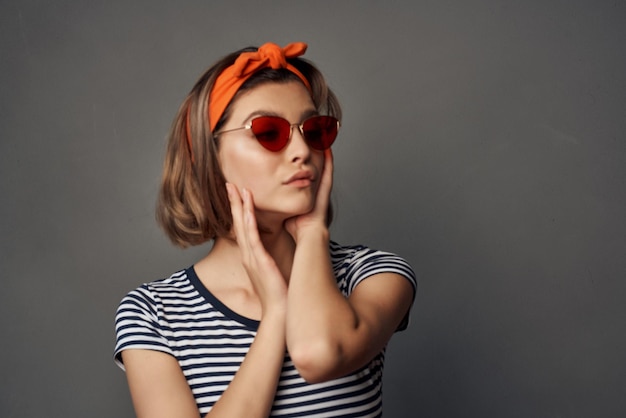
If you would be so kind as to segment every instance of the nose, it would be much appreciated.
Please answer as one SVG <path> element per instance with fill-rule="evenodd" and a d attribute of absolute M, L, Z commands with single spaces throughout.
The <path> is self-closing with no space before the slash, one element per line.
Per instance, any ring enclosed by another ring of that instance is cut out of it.
<path fill-rule="evenodd" d="M 288 144 L 289 155 L 292 161 L 302 160 L 306 161 L 310 157 L 311 151 L 309 146 L 304 138 L 303 132 L 302 125 L 298 124 L 292 124 L 290 134 L 291 138 Z"/>

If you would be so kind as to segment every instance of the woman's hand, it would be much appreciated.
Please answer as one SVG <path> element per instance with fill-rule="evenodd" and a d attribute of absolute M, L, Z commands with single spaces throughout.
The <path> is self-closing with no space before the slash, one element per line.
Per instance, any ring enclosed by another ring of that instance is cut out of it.
<path fill-rule="evenodd" d="M 255 216 L 253 197 L 248 189 L 243 189 L 240 193 L 236 186 L 230 183 L 226 183 L 233 221 L 233 230 L 241 253 L 242 263 L 260 299 L 264 316 L 269 309 L 275 308 L 284 310 L 286 305 L 287 289 L 286 282 L 274 260 L 266 250 L 260 238 Z"/>
<path fill-rule="evenodd" d="M 331 149 L 324 150 L 324 167 L 321 176 L 313 209 L 307 213 L 287 219 L 285 223 L 285 228 L 297 243 L 302 233 L 310 228 L 314 230 L 325 229 L 327 226 L 327 212 L 329 204 L 333 178 L 333 158 Z"/>

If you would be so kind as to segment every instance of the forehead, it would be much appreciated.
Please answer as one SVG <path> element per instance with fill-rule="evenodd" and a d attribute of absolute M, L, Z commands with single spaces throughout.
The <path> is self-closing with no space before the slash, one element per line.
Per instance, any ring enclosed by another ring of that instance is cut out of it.
<path fill-rule="evenodd" d="M 287 119 L 298 118 L 305 114 L 309 114 L 316 109 L 309 92 L 303 84 L 297 81 L 290 81 L 288 82 L 269 82 L 258 85 L 249 90 L 244 92 L 235 99 L 231 106 L 231 120 L 241 122 L 253 115 L 258 114 L 267 114 L 280 116 Z"/>

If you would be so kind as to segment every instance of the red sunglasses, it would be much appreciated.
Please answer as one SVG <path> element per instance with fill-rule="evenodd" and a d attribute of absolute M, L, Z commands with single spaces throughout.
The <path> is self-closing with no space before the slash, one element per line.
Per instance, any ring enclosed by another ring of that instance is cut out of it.
<path fill-rule="evenodd" d="M 243 127 L 226 130 L 214 134 L 214 138 L 225 133 L 246 129 L 250 129 L 256 138 L 263 147 L 271 151 L 276 152 L 282 150 L 287 144 L 291 137 L 293 126 L 297 127 L 308 145 L 312 148 L 318 150 L 324 150 L 329 149 L 337 136 L 340 124 L 338 120 L 331 116 L 314 116 L 307 119 L 299 124 L 290 124 L 285 118 L 274 116 L 261 116 L 253 119 Z"/>

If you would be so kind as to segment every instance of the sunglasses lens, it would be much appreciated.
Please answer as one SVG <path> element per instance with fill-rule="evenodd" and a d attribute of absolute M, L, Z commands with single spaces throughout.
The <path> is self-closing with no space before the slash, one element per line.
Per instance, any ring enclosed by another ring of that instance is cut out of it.
<path fill-rule="evenodd" d="M 291 128 L 289 122 L 282 118 L 270 116 L 263 116 L 252 119 L 251 129 L 256 138 L 262 146 L 271 151 L 278 151 L 285 147 L 285 146 L 289 140 Z"/>
<path fill-rule="evenodd" d="M 336 118 L 329 116 L 315 116 L 304 121 L 302 128 L 304 138 L 311 147 L 317 150 L 324 150 L 330 148 L 330 147 L 336 138 L 338 131 L 338 121 Z"/>
<path fill-rule="evenodd" d="M 284 148 L 289 141 L 291 134 L 291 126 L 289 122 L 283 118 L 272 116 L 261 116 L 252 120 L 251 127 L 252 132 L 261 145 L 268 150 L 276 152 Z M 304 121 L 302 125 L 303 136 L 310 147 L 317 150 L 324 150 L 329 148 L 336 138 L 338 131 L 338 120 L 330 116 L 314 116 Z"/>

